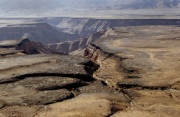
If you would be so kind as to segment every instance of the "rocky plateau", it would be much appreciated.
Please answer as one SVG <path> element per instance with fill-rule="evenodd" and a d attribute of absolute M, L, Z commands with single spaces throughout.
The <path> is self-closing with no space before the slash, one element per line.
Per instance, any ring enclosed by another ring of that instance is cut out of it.
<path fill-rule="evenodd" d="M 77 50 L 75 55 L 59 55 L 56 53 L 49 53 L 50 50 L 46 47 L 41 45 L 38 49 L 39 45 L 26 39 L 22 39 L 14 41 L 2 41 L 0 47 L 0 117 L 139 117 L 143 116 L 148 117 L 179 117 L 180 113 L 180 80 L 179 76 L 180 64 L 180 42 L 179 26 L 175 26 L 127 26 L 115 27 L 107 31 L 99 33 L 97 37 L 83 49 L 89 48 L 93 49 L 99 55 L 95 61 L 90 58 L 83 56 L 83 50 Z M 32 48 L 35 44 L 36 50 L 40 53 L 29 53 L 25 52 L 27 45 L 34 45 L 27 47 Z M 45 51 L 41 50 L 48 49 Z"/>

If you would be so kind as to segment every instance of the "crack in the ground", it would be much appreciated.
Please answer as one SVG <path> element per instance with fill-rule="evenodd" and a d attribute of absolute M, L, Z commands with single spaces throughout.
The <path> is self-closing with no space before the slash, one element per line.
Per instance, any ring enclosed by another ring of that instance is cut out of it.
<path fill-rule="evenodd" d="M 40 62 L 29 64 L 31 65 L 24 65 L 14 66 L 4 69 L 0 69 L 0 72 L 2 72 L 15 69 L 19 68 L 17 69 L 22 68 L 27 68 L 28 67 L 41 65 L 46 64 L 52 63 L 53 61 L 48 60 L 46 61 Z"/>
<path fill-rule="evenodd" d="M 14 77 L 12 77 L 9 79 L 5 79 L 5 81 L 0 81 L 0 84 L 3 84 L 14 83 L 21 80 L 25 79 L 29 77 L 42 77 L 45 76 L 43 77 L 47 76 L 51 76 L 55 77 L 53 76 L 65 77 L 69 77 L 79 79 L 83 81 L 94 81 L 94 78 L 91 76 L 87 74 L 65 74 L 51 73 L 35 73 L 33 74 L 27 74 Z"/>
<path fill-rule="evenodd" d="M 54 102 L 50 102 L 43 104 L 45 105 L 49 105 L 54 103 L 61 102 L 65 100 L 71 99 L 75 97 L 75 96 L 71 91 L 71 95 L 67 96 L 62 99 L 57 100 Z"/>
<path fill-rule="evenodd" d="M 118 86 L 118 88 L 123 89 L 141 89 L 156 90 L 167 90 L 172 89 L 171 86 L 145 86 L 137 84 L 127 84 L 123 83 L 121 84 L 117 84 L 117 87 L 115 85 L 116 89 Z M 140 72 L 140 70 L 135 68 L 127 68 L 123 66 L 122 65 L 121 63 L 120 66 L 122 68 L 124 75 L 125 73 L 124 78 L 132 78 L 130 79 L 134 78 L 132 79 L 137 78 L 141 78 L 141 76 L 139 76 Z M 126 59 L 130 59 L 129 58 L 125 58 L 115 55 L 117 53 L 109 53 L 102 50 L 102 48 L 94 44 L 91 44 L 91 46 L 96 47 L 94 48 L 101 50 L 99 51 L 106 55 L 105 60 L 109 58 L 116 59 L 117 59 L 121 62 Z M 105 80 L 105 81 L 102 79 L 104 78 L 98 78 L 98 80 L 102 80 L 103 81 L 108 85 L 106 86 L 112 87 L 111 84 L 112 86 L 111 82 L 109 85 L 109 82 Z M 99 70 L 100 70 L 102 66 L 101 62 L 100 64 L 100 66 Z M 98 71 L 98 70 L 96 71 L 97 73 Z"/>
<path fill-rule="evenodd" d="M 134 96 L 129 92 L 128 91 L 129 89 L 136 90 L 159 90 L 163 91 L 172 90 L 176 90 L 171 87 L 173 86 L 145 86 L 137 84 L 132 84 L 120 83 L 115 85 L 118 85 L 114 87 L 112 83 L 107 81 L 107 80 L 104 75 L 102 77 L 97 74 L 99 71 L 104 69 L 100 69 L 103 67 L 106 69 L 106 66 L 102 66 L 105 65 L 101 63 L 103 62 L 107 62 L 105 61 L 110 58 L 111 59 L 115 59 L 121 63 L 122 63 L 122 61 L 126 59 L 131 59 L 129 58 L 122 58 L 118 56 L 113 54 L 113 53 L 104 52 L 101 48 L 93 44 L 90 45 L 94 47 L 97 49 L 101 52 L 104 59 L 101 60 L 99 64 L 100 64 L 100 67 L 95 73 L 94 76 L 97 80 L 100 80 L 104 82 L 106 86 L 119 92 L 119 93 L 123 93 L 125 97 L 126 96 L 130 101 L 129 104 L 131 104 L 131 107 L 135 107 L 138 108 L 133 104 Z M 136 68 L 130 67 L 132 68 L 127 68 L 127 67 L 120 64 L 119 68 L 120 67 L 121 68 L 124 75 L 124 79 L 137 79 L 141 78 L 140 73 L 141 75 L 141 70 Z M 106 117 L 109 117 L 118 112 L 120 110 L 115 111 L 114 112 L 112 107 L 111 113 Z M 173 98 L 175 97 L 171 94 L 171 95 Z M 107 65 L 108 67 L 108 64 Z"/>
<path fill-rule="evenodd" d="M 171 89 L 170 86 L 145 86 L 137 84 L 118 84 L 119 87 L 123 89 L 139 89 L 143 90 L 141 89 L 155 90 L 167 90 Z"/>

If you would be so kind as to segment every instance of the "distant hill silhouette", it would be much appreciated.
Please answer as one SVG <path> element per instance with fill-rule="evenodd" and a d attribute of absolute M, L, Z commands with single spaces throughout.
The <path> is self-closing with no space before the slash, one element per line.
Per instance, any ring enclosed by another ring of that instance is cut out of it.
<path fill-rule="evenodd" d="M 144 9 L 163 8 L 176 8 L 180 6 L 180 0 L 125 0 L 127 1 L 123 0 L 0 0 L 0 10 L 10 10 L 8 11 L 15 10 L 52 10 L 64 8 L 69 9 Z"/>

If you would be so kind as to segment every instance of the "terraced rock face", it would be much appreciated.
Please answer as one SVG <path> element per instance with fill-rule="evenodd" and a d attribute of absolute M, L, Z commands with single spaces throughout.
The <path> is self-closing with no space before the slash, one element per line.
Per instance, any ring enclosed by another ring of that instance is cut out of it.
<path fill-rule="evenodd" d="M 80 35 L 81 37 L 85 37 L 89 35 L 93 35 L 95 33 L 106 30 L 111 29 L 109 28 L 128 26 L 139 26 L 156 25 L 179 25 L 180 23 L 179 19 L 153 19 L 153 17 L 151 17 L 147 19 L 141 18 L 143 19 L 136 19 L 132 19 L 132 15 L 130 19 L 121 19 L 124 17 L 122 17 L 119 19 L 101 19 L 102 17 L 102 15 L 100 19 L 82 18 L 66 18 L 62 17 L 58 18 L 49 18 L 39 19 L 40 22 L 44 22 L 49 24 L 54 27 L 58 28 L 61 31 L 67 33 Z M 114 13 L 113 11 L 112 13 Z"/>
<path fill-rule="evenodd" d="M 104 83 L 100 81 L 96 81 L 92 76 L 93 72 L 98 69 L 98 65 L 87 59 L 79 57 L 72 56 L 46 55 L 42 55 L 29 55 L 10 57 L 1 58 L 0 61 L 1 66 L 0 67 L 0 116 L 6 117 L 10 116 L 25 117 L 27 116 L 32 117 L 36 115 L 41 111 L 46 112 L 47 105 L 65 100 L 76 97 L 81 94 L 89 93 L 92 99 L 85 100 L 83 101 L 84 105 L 79 108 L 73 107 L 68 107 L 71 102 L 66 104 L 64 108 L 70 110 L 74 115 L 73 110 L 82 111 L 80 108 L 86 107 L 88 103 L 91 109 L 95 107 L 101 108 L 103 108 L 102 114 L 106 115 L 111 114 L 112 102 L 116 97 L 112 99 L 107 94 L 118 96 L 120 101 L 122 101 L 123 109 L 127 107 L 129 99 L 121 93 L 112 89 L 108 88 Z M 73 101 L 75 105 L 81 103 L 82 96 L 78 97 L 75 102 Z M 98 104 L 94 105 L 90 103 L 93 102 L 99 97 Z M 64 116 L 69 113 L 65 110 Z M 97 112 L 101 115 L 98 111 L 91 115 L 96 115 Z M 58 112 L 53 113 L 49 115 L 51 116 Z M 99 96 L 95 96 L 97 92 Z M 104 105 L 104 98 L 106 103 Z M 84 109 L 88 111 L 88 108 Z M 56 112 L 56 109 L 52 110 Z M 92 112 L 97 109 L 95 108 Z M 101 107 L 98 106 L 102 104 Z"/>
<path fill-rule="evenodd" d="M 105 35 L 106 35 L 106 31 L 100 31 L 102 32 L 98 32 L 90 36 L 88 36 L 84 38 L 79 39 L 74 41 L 66 41 L 61 43 L 49 44 L 48 43 L 48 48 L 54 51 L 66 54 L 71 54 L 71 53 L 85 49 L 90 43 L 95 41 L 95 40 L 100 38 Z"/>

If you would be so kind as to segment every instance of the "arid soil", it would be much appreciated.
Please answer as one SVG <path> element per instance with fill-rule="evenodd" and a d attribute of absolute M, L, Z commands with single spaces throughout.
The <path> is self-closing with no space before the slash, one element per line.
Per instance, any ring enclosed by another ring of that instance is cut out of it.
<path fill-rule="evenodd" d="M 116 108 L 119 110 L 127 108 L 129 104 L 129 98 L 123 94 L 123 93 L 107 87 L 103 81 L 99 81 L 93 78 L 93 74 L 100 66 L 93 62 L 88 59 L 80 57 L 60 55 L 47 55 L 43 54 L 33 55 L 27 55 L 23 54 L 15 54 L 4 56 L 0 59 L 0 74 L 0 117 L 23 117 L 46 116 L 89 116 L 105 116 L 113 114 L 112 108 Z M 59 107 L 59 103 L 56 102 L 62 102 L 63 111 Z M 59 114 L 59 108 L 63 112 Z M 99 107 L 102 111 L 97 110 Z M 58 104 L 54 106 L 53 104 Z M 74 103 L 74 106 L 71 105 Z M 118 100 L 115 102 L 113 101 Z M 91 109 L 91 111 L 88 110 Z"/>
<path fill-rule="evenodd" d="M 93 62 L 87 58 L 78 56 L 50 55 L 41 54 L 37 55 L 27 55 L 18 50 L 4 48 L 0 48 L 0 117 L 179 117 L 180 113 L 180 55 L 180 29 L 176 26 L 137 26 L 135 27 L 127 27 L 115 28 L 108 33 L 89 46 L 89 48 L 94 48 L 99 55 L 97 61 Z"/>
<path fill-rule="evenodd" d="M 116 31 L 116 35 L 100 39 L 92 45 L 97 48 L 100 54 L 98 63 L 99 62 L 101 66 L 94 75 L 95 78 L 102 80 L 108 84 L 109 86 L 120 90 L 126 94 L 131 98 L 131 106 L 125 111 L 116 113 L 111 117 L 132 117 L 137 117 L 141 116 L 156 117 L 163 116 L 172 117 L 178 117 L 180 113 L 180 82 L 180 72 L 179 74 L 180 66 L 180 44 L 180 40 L 179 27 L 171 26 L 146 26 L 140 27 L 129 27 L 115 28 L 114 31 Z"/>

